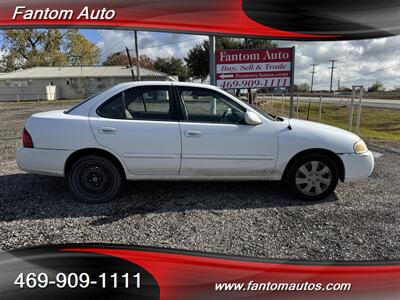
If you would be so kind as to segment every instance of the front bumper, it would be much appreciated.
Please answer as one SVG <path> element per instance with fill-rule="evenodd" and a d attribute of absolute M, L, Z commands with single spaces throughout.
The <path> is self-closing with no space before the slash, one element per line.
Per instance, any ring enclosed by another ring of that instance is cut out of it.
<path fill-rule="evenodd" d="M 21 147 L 17 149 L 16 156 L 16 161 L 19 168 L 24 171 L 31 173 L 44 175 L 57 176 L 61 177 L 64 176 L 64 169 L 65 163 L 67 159 L 73 151 L 67 150 L 54 150 L 31 148 L 27 148 Z"/>
<path fill-rule="evenodd" d="M 344 182 L 353 182 L 361 180 L 366 178 L 370 176 L 374 168 L 374 158 L 372 153 L 369 151 L 362 154 L 339 154 L 339 158 L 340 157 L 344 165 L 345 171 Z"/>

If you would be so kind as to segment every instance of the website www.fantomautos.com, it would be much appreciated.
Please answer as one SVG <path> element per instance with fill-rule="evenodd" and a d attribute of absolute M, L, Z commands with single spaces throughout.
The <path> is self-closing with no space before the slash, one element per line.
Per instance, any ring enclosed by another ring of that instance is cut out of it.
<path fill-rule="evenodd" d="M 264 282 L 260 282 L 251 281 L 244 283 L 245 282 L 234 283 L 230 282 L 220 283 L 215 283 L 215 291 L 238 291 L 236 292 L 245 291 L 249 292 L 254 291 L 267 291 L 269 292 L 282 291 L 331 291 L 335 292 L 350 291 L 352 286 L 352 283 L 329 283 L 325 284 L 321 283 L 311 283 L 307 282 L 295 283 L 294 282 L 290 283 Z"/>

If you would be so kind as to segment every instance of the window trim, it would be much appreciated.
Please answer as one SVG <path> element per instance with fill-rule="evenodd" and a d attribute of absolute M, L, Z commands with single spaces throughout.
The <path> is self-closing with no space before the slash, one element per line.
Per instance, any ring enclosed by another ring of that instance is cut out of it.
<path fill-rule="evenodd" d="M 180 89 L 196 89 L 210 91 L 216 93 L 217 95 L 221 95 L 221 98 L 227 99 L 229 103 L 233 104 L 234 107 L 236 107 L 244 113 L 247 113 L 248 110 L 244 107 L 237 103 L 233 100 L 217 91 L 203 87 L 187 86 L 181 86 L 177 85 L 179 86 L 174 86 L 175 91 L 176 89 L 177 98 L 179 102 L 179 105 L 182 111 L 182 117 L 180 121 L 182 122 L 189 123 L 210 124 L 232 125 L 238 125 L 236 126 L 245 125 L 249 125 L 245 123 L 243 123 L 223 122 L 203 121 L 189 120 L 188 117 L 187 113 L 188 112 L 184 113 L 186 111 L 186 107 L 180 91 Z"/>

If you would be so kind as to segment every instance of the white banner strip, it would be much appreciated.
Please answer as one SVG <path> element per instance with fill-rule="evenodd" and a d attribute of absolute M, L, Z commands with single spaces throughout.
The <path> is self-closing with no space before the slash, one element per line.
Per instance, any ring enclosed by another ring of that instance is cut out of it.
<path fill-rule="evenodd" d="M 219 74 L 245 73 L 258 72 L 264 72 L 291 71 L 291 62 L 280 62 L 278 63 L 250 63 L 236 64 L 216 65 L 216 73 Z"/>
<path fill-rule="evenodd" d="M 290 77 L 281 77 L 279 78 L 270 78 L 248 79 L 226 80 L 217 80 L 217 86 L 223 89 L 237 89 L 252 88 L 275 87 L 290 87 Z"/>

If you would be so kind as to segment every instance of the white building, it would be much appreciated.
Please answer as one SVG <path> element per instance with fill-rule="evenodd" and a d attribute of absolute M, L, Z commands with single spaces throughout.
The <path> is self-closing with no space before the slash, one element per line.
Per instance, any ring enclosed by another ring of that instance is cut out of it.
<path fill-rule="evenodd" d="M 58 99 L 80 99 L 85 98 L 101 90 L 105 89 L 122 82 L 132 81 L 132 73 L 130 69 L 124 66 L 76 66 L 72 67 L 39 67 L 7 73 L 0 73 L 0 100 L 30 100 L 45 99 L 49 100 Z M 140 68 L 141 80 L 147 81 L 151 80 L 166 81 L 177 81 L 176 76 L 171 76 L 167 74 L 145 68 Z M 136 76 L 136 69 L 134 65 L 134 73 Z"/>

